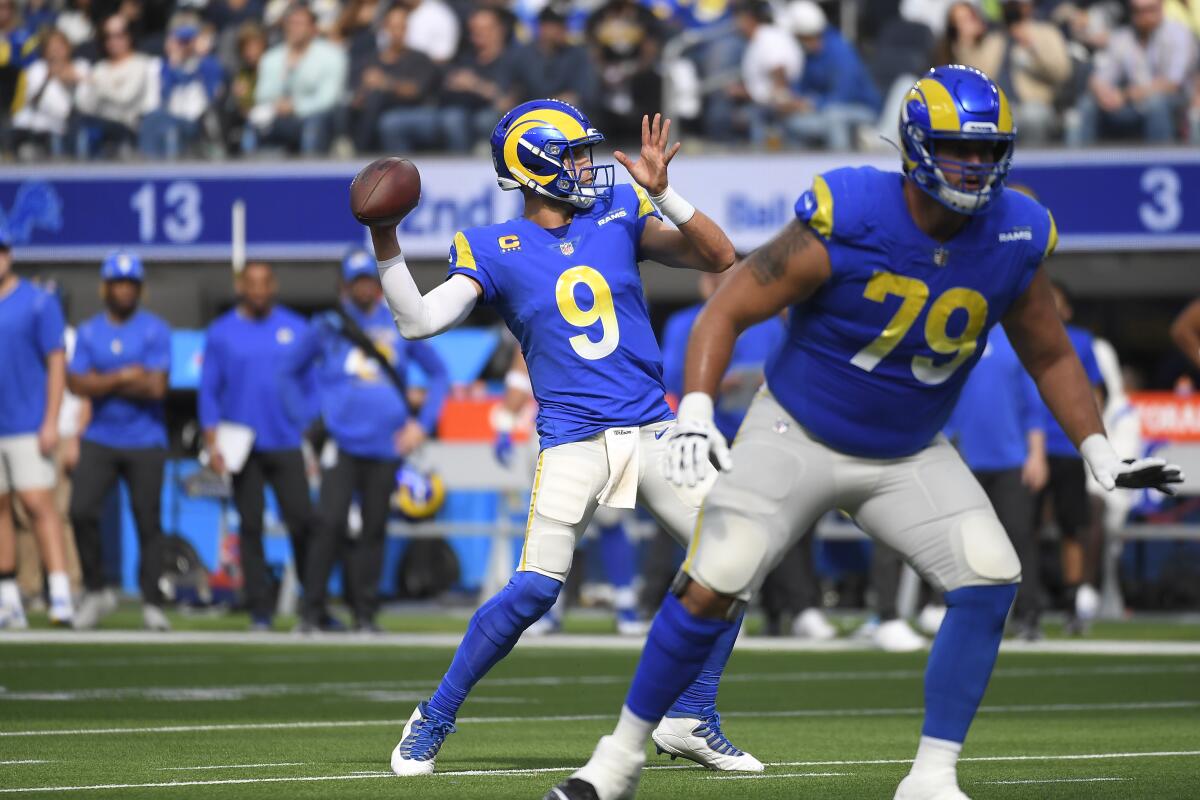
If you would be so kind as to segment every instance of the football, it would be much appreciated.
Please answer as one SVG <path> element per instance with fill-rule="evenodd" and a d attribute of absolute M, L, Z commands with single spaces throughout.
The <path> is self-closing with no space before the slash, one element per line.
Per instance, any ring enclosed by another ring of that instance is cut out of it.
<path fill-rule="evenodd" d="M 350 186 L 350 204 L 352 213 L 358 221 L 365 225 L 396 225 L 416 207 L 420 199 L 421 187 L 420 173 L 412 162 L 398 157 L 385 157 L 370 163 L 357 174 Z"/>

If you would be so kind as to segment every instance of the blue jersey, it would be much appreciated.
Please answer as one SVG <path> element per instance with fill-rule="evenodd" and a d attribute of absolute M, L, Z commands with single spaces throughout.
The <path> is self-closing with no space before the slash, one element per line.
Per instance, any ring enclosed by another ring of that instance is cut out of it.
<path fill-rule="evenodd" d="M 235 308 L 213 322 L 207 332 L 198 397 L 198 416 L 203 429 L 213 428 L 221 421 L 238 422 L 255 431 L 254 449 L 265 451 L 292 449 L 300 447 L 302 430 L 315 414 L 316 385 L 311 369 L 303 379 L 303 394 L 298 395 L 283 374 L 289 352 L 307 331 L 307 321 L 289 309 L 275 306 L 263 319 L 248 318 Z"/>
<path fill-rule="evenodd" d="M 954 440 L 963 459 L 973 471 L 996 471 L 1022 468 L 1028 453 L 1027 434 L 1035 430 L 1043 430 L 1042 403 L 1035 384 L 1024 368 L 1001 327 L 991 330 L 982 356 L 965 382 L 957 404 L 945 429 Z"/>
<path fill-rule="evenodd" d="M 1095 356 L 1093 337 L 1084 329 L 1071 325 L 1066 325 L 1066 332 L 1084 368 L 1085 373 L 1092 386 L 1100 387 L 1105 384 Z M 1076 448 L 1049 409 L 1043 403 L 1041 407 L 1046 435 L 1046 451 L 1048 456 L 1075 458 L 1081 458 Z"/>
<path fill-rule="evenodd" d="M 521 345 L 538 407 L 537 428 L 542 448 L 582 440 L 609 428 L 649 424 L 671 418 L 665 401 L 660 353 L 649 319 L 638 267 L 640 237 L 649 216 L 660 217 L 644 190 L 637 186 L 617 185 L 609 202 L 599 201 L 590 209 L 576 213 L 562 238 L 522 217 L 457 233 L 450 251 L 450 274 L 463 274 L 477 281 L 483 289 L 483 301 L 495 307 Z"/>
<path fill-rule="evenodd" d="M 114 324 L 103 311 L 78 327 L 75 347 L 69 370 L 73 375 L 94 372 L 101 374 L 114 372 L 136 364 L 148 371 L 169 372 L 171 355 L 170 330 L 167 323 L 152 313 L 139 309 L 126 321 Z M 133 398 L 114 393 L 92 398 L 92 419 L 83 435 L 84 439 L 115 448 L 140 448 L 165 447 L 167 443 L 164 401 L 145 398 Z"/>
<path fill-rule="evenodd" d="M 3 372 L 0 382 L 0 437 L 36 432 L 42 424 L 46 408 L 47 359 L 52 352 L 63 349 L 64 321 L 60 304 L 54 296 L 20 278 L 6 296 L 0 296 L 0 368 Z"/>
<path fill-rule="evenodd" d="M 395 445 L 395 434 L 409 419 L 407 401 L 376 360 L 352 343 L 341 332 L 341 319 L 330 311 L 317 317 L 288 354 L 284 367 L 293 380 L 303 381 L 311 365 L 316 364 L 320 394 L 320 407 L 327 428 L 340 450 L 355 456 L 385 460 L 399 458 Z M 421 341 L 407 341 L 399 335 L 392 316 L 385 303 L 379 303 L 366 314 L 347 301 L 343 308 L 403 378 L 412 360 L 429 376 L 428 392 L 418 422 L 430 433 L 434 429 L 449 386 L 448 372 L 444 363 L 429 344 Z"/>
<path fill-rule="evenodd" d="M 1057 237 L 1050 213 L 1033 199 L 1014 191 L 1004 191 L 987 212 L 974 217 L 949 241 L 940 243 L 923 233 L 911 218 L 903 193 L 905 176 L 869 168 L 845 168 L 818 177 L 796 203 L 796 215 L 823 239 L 831 265 L 832 277 L 806 301 L 792 308 L 787 341 L 767 371 L 768 386 L 779 401 L 813 436 L 840 452 L 867 458 L 897 458 L 924 449 L 945 425 L 968 373 L 980 357 L 987 334 L 1031 283 L 1040 262 L 1054 249 Z"/>
<path fill-rule="evenodd" d="M 760 384 L 765 364 L 774 356 L 787 333 L 784 324 L 777 316 L 746 329 L 737 339 L 722 384 L 722 391 L 716 399 L 714 409 L 714 424 L 727 440 L 733 440 Z M 663 331 L 662 344 L 664 363 L 664 374 L 667 391 L 682 398 L 687 346 L 691 329 L 704 304 L 698 304 L 677 312 L 668 318 Z M 730 384 L 736 384 L 736 389 L 726 390 Z"/>

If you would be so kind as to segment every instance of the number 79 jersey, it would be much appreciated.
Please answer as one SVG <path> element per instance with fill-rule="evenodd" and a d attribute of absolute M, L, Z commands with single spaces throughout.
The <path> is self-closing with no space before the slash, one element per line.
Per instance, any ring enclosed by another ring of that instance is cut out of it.
<path fill-rule="evenodd" d="M 649 424 L 671 418 L 663 386 L 661 354 L 651 326 L 638 267 L 640 237 L 649 216 L 662 218 L 640 186 L 617 185 L 609 202 L 599 201 L 591 208 L 576 213 L 562 238 L 522 217 L 457 233 L 451 246 L 449 274 L 467 275 L 483 288 L 483 301 L 495 307 L 518 340 L 528 366 L 533 392 L 539 405 L 537 428 L 542 448 L 585 439 L 608 428 Z"/>
<path fill-rule="evenodd" d="M 932 239 L 914 224 L 903 195 L 904 175 L 867 168 L 845 168 L 820 175 L 796 203 L 796 215 L 821 237 L 829 254 L 832 276 L 812 297 L 792 308 L 786 342 L 767 370 L 767 385 L 778 400 L 812 435 L 842 453 L 873 459 L 905 457 L 926 447 L 946 423 L 968 374 L 982 354 L 989 331 L 1028 287 L 1041 261 L 1053 251 L 1058 237 L 1050 212 L 1025 194 L 1006 190 L 985 213 L 972 217 L 961 231 L 945 243 Z"/>

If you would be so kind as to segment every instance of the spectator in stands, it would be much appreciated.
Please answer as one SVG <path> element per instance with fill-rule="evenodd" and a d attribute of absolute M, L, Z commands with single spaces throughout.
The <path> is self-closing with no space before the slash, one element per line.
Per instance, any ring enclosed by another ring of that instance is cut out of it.
<path fill-rule="evenodd" d="M 662 80 L 659 63 L 665 35 L 659 20 L 648 8 L 631 0 L 609 0 L 588 18 L 586 26 L 586 40 L 596 59 L 601 85 L 601 102 L 598 111 L 586 110 L 591 118 L 606 135 L 615 142 L 636 141 L 640 136 L 642 114 L 662 107 Z"/>
<path fill-rule="evenodd" d="M 344 5 L 331 34 L 332 39 L 340 43 L 346 49 L 349 65 L 348 69 L 349 85 L 352 89 L 358 88 L 364 70 L 385 45 L 379 39 L 386 36 L 384 16 L 393 7 L 380 0 L 351 0 Z"/>
<path fill-rule="evenodd" d="M 352 135 L 356 152 L 374 152 L 382 141 L 384 151 L 392 153 L 408 154 L 418 147 L 441 147 L 444 143 L 439 134 L 436 100 L 439 78 L 438 69 L 425 53 L 409 48 L 406 42 L 406 30 L 410 12 L 404 5 L 395 5 L 384 15 L 379 51 L 365 68 L 351 103 Z"/>
<path fill-rule="evenodd" d="M 208 0 L 202 5 L 204 17 L 218 31 L 236 30 L 247 23 L 253 23 L 260 24 L 264 15 L 264 5 L 262 0 Z"/>
<path fill-rule="evenodd" d="M 157 109 L 160 96 L 160 67 L 156 60 L 134 50 L 128 23 L 122 15 L 114 15 L 104 21 L 102 28 L 106 58 L 97 63 L 87 76 L 79 83 L 76 100 L 80 112 L 76 128 L 76 156 L 86 158 L 108 148 L 129 149 L 135 140 L 137 128 L 143 115 Z"/>
<path fill-rule="evenodd" d="M 241 144 L 255 101 L 255 94 L 259 64 L 267 49 L 266 31 L 256 22 L 245 22 L 236 31 L 236 61 L 232 71 L 233 75 L 226 98 L 224 120 L 227 142 Z"/>
<path fill-rule="evenodd" d="M 459 51 L 461 31 L 458 18 L 448 4 L 442 0 L 399 0 L 399 2 L 408 7 L 411 12 L 407 32 L 407 43 L 410 48 L 424 53 L 438 65 L 447 65 Z"/>
<path fill-rule="evenodd" d="M 308 325 L 297 313 L 275 304 L 278 287 L 272 268 L 264 262 L 249 262 L 238 279 L 238 306 L 214 321 L 207 333 L 198 398 L 198 417 L 204 433 L 210 467 L 219 475 L 232 474 L 234 503 L 240 518 L 240 549 L 246 602 L 254 630 L 270 630 L 273 609 L 263 545 L 264 482 L 271 484 L 291 540 L 293 558 L 298 576 L 304 574 L 313 515 L 301 446 L 301 434 L 315 410 L 306 404 L 316 393 L 315 381 L 306 375 L 300 393 L 289 392 L 279 369 L 298 340 L 307 335 Z M 228 432 L 249 428 L 254 437 L 241 468 L 234 470 L 225 459 L 235 454 Z"/>
<path fill-rule="evenodd" d="M 443 106 L 439 114 L 443 138 L 453 152 L 466 152 L 476 142 L 489 136 L 501 116 L 513 103 L 510 93 L 516 74 L 518 56 L 511 44 L 511 32 L 501 14 L 492 8 L 482 7 L 473 12 L 467 21 L 468 49 L 447 71 L 440 94 Z"/>
<path fill-rule="evenodd" d="M 946 13 L 946 18 L 932 58 L 936 64 L 946 64 L 959 63 L 958 59 L 969 53 L 977 52 L 989 31 L 988 25 L 977 5 L 970 0 L 959 0 L 950 5 Z"/>
<path fill-rule="evenodd" d="M 15 99 L 19 96 L 24 71 L 37 57 L 38 39 L 36 30 L 23 22 L 16 0 L 0 0 L 0 125 L 6 125 L 9 111 L 13 108 Z"/>
<path fill-rule="evenodd" d="M 139 134 L 139 148 L 143 154 L 151 157 L 175 159 L 202 135 L 205 118 L 220 100 L 224 79 L 223 70 L 214 56 L 209 53 L 212 41 L 211 32 L 201 31 L 199 16 L 181 11 L 172 21 L 164 48 L 165 56 L 162 64 L 160 108 L 142 118 Z"/>
<path fill-rule="evenodd" d="M 982 357 L 969 376 L 945 430 L 987 494 L 1018 555 L 1022 569 L 1022 581 L 1013 610 L 1013 622 L 1021 639 L 1036 640 L 1041 636 L 1039 619 L 1042 609 L 1039 548 L 1034 523 L 1036 495 L 1046 486 L 1049 475 L 1042 404 L 1035 385 L 1022 365 L 1002 329 L 996 327 L 988 337 Z"/>
<path fill-rule="evenodd" d="M 1013 104 L 1021 141 L 1025 143 L 1042 143 L 1050 139 L 1059 118 L 1054 107 L 1055 99 L 1072 78 L 1072 62 L 1064 36 L 1055 25 L 1035 19 L 1033 0 L 1008 0 L 1003 4 L 1004 28 L 987 32 L 973 4 L 957 3 L 951 8 L 947 29 L 958 34 L 951 42 L 949 56 L 944 63 L 958 63 L 976 67 L 995 79 Z"/>
<path fill-rule="evenodd" d="M 734 20 L 740 36 L 748 43 L 742 57 L 740 81 L 730 84 L 723 93 L 718 93 L 710 98 L 706 108 L 705 127 L 708 137 L 720 141 L 730 141 L 739 133 L 748 133 L 757 145 L 765 142 L 769 126 L 775 121 L 772 110 L 777 103 L 784 103 L 792 99 L 791 83 L 799 78 L 803 65 L 803 53 L 799 45 L 787 30 L 774 24 L 770 5 L 759 0 L 744 0 L 735 9 Z"/>
<path fill-rule="evenodd" d="M 62 520 L 55 507 L 53 491 L 57 474 L 52 456 L 58 443 L 58 416 L 65 384 L 63 341 L 64 320 L 56 297 L 19 278 L 12 268 L 11 233 L 0 224 L 0 364 L 4 365 L 4 379 L 0 381 L 0 628 L 25 628 L 27 624 L 15 576 L 15 535 L 12 524 L 12 503 L 16 498 L 31 517 L 48 575 L 51 623 L 69 626 L 73 616 L 69 579 L 66 572 Z"/>
<path fill-rule="evenodd" d="M 947 24 L 950 19 L 950 10 L 961 0 L 900 0 L 899 7 L 899 13 L 902 18 L 911 22 L 924 25 L 938 38 L 949 33 Z"/>
<path fill-rule="evenodd" d="M 1096 55 L 1096 67 L 1090 81 L 1089 91 L 1077 107 L 1078 119 L 1068 130 L 1068 143 L 1074 146 L 1088 145 L 1097 139 L 1132 135 L 1153 143 L 1166 143 L 1177 139 L 1180 112 L 1186 107 L 1188 93 L 1196 72 L 1196 39 L 1186 26 L 1164 17 L 1163 0 L 1130 0 L 1131 26 L 1119 28 L 1112 36 L 1107 48 Z"/>
<path fill-rule="evenodd" d="M 167 391 L 171 354 L 170 327 L 156 315 L 139 308 L 145 274 L 139 256 L 119 251 L 108 256 L 101 265 L 101 289 L 105 310 L 83 323 L 78 329 L 76 344 L 67 379 L 71 391 L 92 401 L 92 417 L 83 437 L 70 506 L 70 516 L 78 548 L 86 593 L 75 618 L 76 628 L 93 629 L 103 616 L 116 609 L 115 596 L 105 591 L 100 525 L 105 499 L 121 478 L 126 484 L 138 534 L 140 553 L 139 584 L 142 594 L 144 627 L 151 630 L 167 631 L 171 627 L 162 609 L 163 597 L 159 584 L 163 563 L 160 503 L 167 446 L 164 400 Z"/>
<path fill-rule="evenodd" d="M 565 14 L 554 6 L 546 6 L 538 16 L 537 38 L 533 44 L 519 49 L 516 82 L 520 89 L 513 98 L 514 102 L 543 98 L 555 98 L 584 109 L 594 108 L 598 99 L 598 79 L 588 51 L 585 47 L 571 44 Z"/>
<path fill-rule="evenodd" d="M 66 36 L 78 56 L 86 59 L 90 62 L 98 56 L 95 25 L 90 14 L 91 0 L 67 0 L 56 19 L 56 28 Z"/>
<path fill-rule="evenodd" d="M 882 99 L 869 72 L 852 45 L 843 38 L 840 32 L 829 26 L 823 10 L 813 0 L 796 0 L 787 9 L 792 32 L 798 39 L 804 52 L 804 69 L 799 81 L 795 85 L 795 95 L 773 107 L 788 138 L 803 143 L 817 143 L 828 149 L 843 151 L 854 148 L 857 125 L 873 125 L 879 117 Z"/>
<path fill-rule="evenodd" d="M 303 376 L 314 364 L 318 370 L 323 419 L 330 438 L 323 453 L 318 522 L 304 579 L 304 610 L 299 630 L 309 632 L 327 627 L 326 586 L 338 550 L 344 541 L 351 502 L 357 496 L 362 515 L 362 534 L 347 548 L 345 584 L 353 607 L 355 630 L 378 632 L 375 619 L 387 521 L 398 468 L 435 429 L 449 385 L 449 374 L 443 361 L 428 343 L 401 339 L 382 293 L 375 258 L 358 248 L 343 259 L 341 308 L 319 316 L 288 355 L 284 368 L 290 376 Z M 418 365 L 429 379 L 428 391 L 419 415 L 410 414 L 406 378 L 410 363 Z M 397 6 L 392 11 L 407 15 L 407 9 Z"/>
<path fill-rule="evenodd" d="M 295 5 L 287 12 L 283 21 L 284 41 L 266 52 L 259 65 L 255 90 L 255 106 L 251 111 L 243 151 L 255 152 L 260 142 L 306 155 L 327 153 L 332 135 L 333 114 L 345 88 L 347 68 L 346 55 L 340 47 L 318 35 L 316 17 L 311 9 L 303 5 Z"/>
<path fill-rule="evenodd" d="M 342 8 L 340 0 L 280 0 L 265 0 L 262 18 L 263 23 L 271 32 L 271 40 L 275 41 L 277 37 L 276 32 L 282 28 L 286 39 L 287 16 L 298 4 L 310 9 L 316 30 L 324 34 L 333 33 Z"/>
<path fill-rule="evenodd" d="M 21 103 L 14 116 L 11 147 L 22 160 L 32 160 L 46 155 L 61 156 L 67 152 L 66 139 L 70 119 L 75 107 L 75 89 L 88 74 L 89 64 L 85 59 L 73 57 L 71 42 L 59 29 L 51 29 L 45 36 L 42 47 L 42 57 L 27 69 Z"/>

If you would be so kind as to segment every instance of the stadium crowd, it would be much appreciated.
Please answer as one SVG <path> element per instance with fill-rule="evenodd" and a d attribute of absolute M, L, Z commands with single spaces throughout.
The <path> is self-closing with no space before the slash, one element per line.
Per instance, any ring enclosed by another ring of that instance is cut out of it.
<path fill-rule="evenodd" d="M 844 3 L 680 0 L 344 0 L 292 4 L 284 0 L 0 0 L 0 130 L 6 155 L 28 161 L 57 157 L 215 158 L 282 151 L 307 155 L 428 151 L 468 152 L 485 141 L 502 110 L 526 99 L 555 96 L 578 104 L 617 142 L 637 136 L 638 109 L 665 108 L 705 139 L 730 145 L 778 148 L 805 146 L 843 150 L 874 146 L 876 130 L 890 131 L 904 90 L 932 63 L 964 63 L 994 75 L 1015 103 L 1023 144 L 1062 142 L 1075 147 L 1113 139 L 1200 143 L 1200 82 L 1197 78 L 1200 3 L 1195 0 L 848 0 Z"/>

